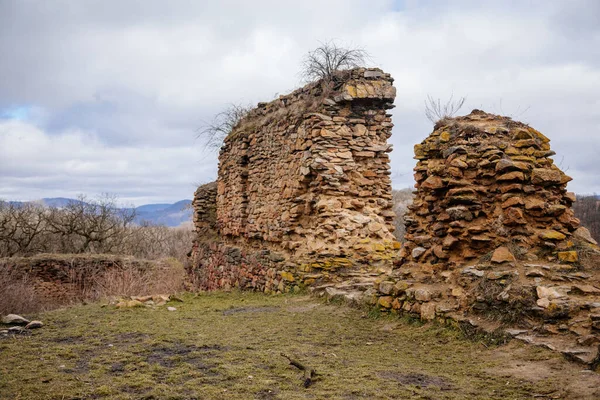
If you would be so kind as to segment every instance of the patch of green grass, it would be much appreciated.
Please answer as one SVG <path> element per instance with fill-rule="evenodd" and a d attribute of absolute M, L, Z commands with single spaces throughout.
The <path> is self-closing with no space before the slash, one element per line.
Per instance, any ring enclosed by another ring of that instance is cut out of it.
<path fill-rule="evenodd" d="M 325 303 L 307 296 L 290 295 L 273 296 L 244 292 L 218 293 L 183 296 L 184 303 L 173 303 L 178 311 L 168 312 L 166 307 L 123 309 L 92 304 L 35 315 L 47 325 L 28 336 L 0 339 L 0 398 L 15 399 L 353 399 L 361 398 L 376 399 L 404 398 L 425 399 L 513 399 L 528 398 L 550 387 L 560 390 L 562 382 L 548 379 L 535 382 L 489 372 L 495 370 L 502 371 L 502 365 L 494 356 L 494 350 L 464 338 L 459 330 L 381 314 L 374 318 L 368 311 Z M 306 389 L 302 387 L 302 373 L 281 356 L 282 352 L 315 369 L 319 375 L 314 384 Z M 536 349 L 526 357 L 539 359 L 550 352 Z"/>

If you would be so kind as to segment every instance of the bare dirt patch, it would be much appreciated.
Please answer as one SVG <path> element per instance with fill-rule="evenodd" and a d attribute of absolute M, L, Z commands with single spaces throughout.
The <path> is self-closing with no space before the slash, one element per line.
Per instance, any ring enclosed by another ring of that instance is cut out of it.
<path fill-rule="evenodd" d="M 241 313 L 258 313 L 275 312 L 280 311 L 280 307 L 242 307 L 238 308 L 234 308 L 223 311 L 223 315 L 229 315 Z"/>
<path fill-rule="evenodd" d="M 377 374 L 382 378 L 396 381 L 403 385 L 412 385 L 418 387 L 422 387 L 426 388 L 430 386 L 436 386 L 443 390 L 448 390 L 452 388 L 452 385 L 445 379 L 441 377 L 432 376 L 416 373 L 412 373 L 404 374 L 391 371 L 382 371 Z"/>
<path fill-rule="evenodd" d="M 551 398 L 584 399 L 600 399 L 600 374 L 593 372 L 581 365 L 569 362 L 559 355 L 542 349 L 520 343 L 515 340 L 507 345 L 500 347 L 490 354 L 490 359 L 500 363 L 485 370 L 489 373 L 501 377 L 517 377 L 526 382 L 536 383 L 541 382 L 552 382 L 546 387 L 541 389 L 535 395 L 542 398 L 547 395 Z"/>

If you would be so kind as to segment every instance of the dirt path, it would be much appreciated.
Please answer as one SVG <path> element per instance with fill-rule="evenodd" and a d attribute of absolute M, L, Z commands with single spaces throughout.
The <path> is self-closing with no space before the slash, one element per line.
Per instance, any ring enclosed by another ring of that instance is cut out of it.
<path fill-rule="evenodd" d="M 501 346 L 492 346 L 464 339 L 459 332 L 440 326 L 420 324 L 396 318 L 381 317 L 341 306 L 323 304 L 304 296 L 271 297 L 248 293 L 216 293 L 195 298 L 185 297 L 185 302 L 176 304 L 177 311 L 170 312 L 164 307 L 120 310 L 95 304 L 50 312 L 36 316 L 46 322 L 46 326 L 31 335 L 0 339 L 0 399 L 361 399 L 600 399 L 600 376 L 572 363 L 549 351 L 514 342 Z M 282 352 L 315 369 L 319 375 L 313 386 L 302 388 L 303 374 L 281 356 Z"/>

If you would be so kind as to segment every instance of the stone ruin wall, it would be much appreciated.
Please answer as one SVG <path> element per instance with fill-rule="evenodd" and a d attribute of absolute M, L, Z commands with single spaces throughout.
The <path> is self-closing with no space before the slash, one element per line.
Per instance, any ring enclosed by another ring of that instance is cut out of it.
<path fill-rule="evenodd" d="M 469 116 L 440 120 L 429 137 L 415 147 L 415 199 L 405 217 L 406 241 L 401 249 L 394 240 L 387 139 L 392 131 L 389 109 L 395 95 L 390 76 L 378 70 L 359 69 L 331 92 L 324 93 L 318 84 L 308 86 L 268 104 L 261 104 L 231 133 L 220 155 L 219 182 L 200 187 L 196 194 L 196 230 L 220 238 L 212 242 L 197 241 L 194 248 L 196 271 L 203 271 L 203 288 L 242 287 L 281 293 L 296 285 L 311 285 L 331 296 L 369 302 L 385 311 L 410 314 L 425 320 L 437 320 L 502 334 L 560 351 L 570 358 L 597 367 L 600 363 L 600 282 L 598 245 L 571 211 L 575 196 L 565 189 L 570 179 L 554 164 L 548 138 L 528 125 L 475 109 Z"/>
<path fill-rule="evenodd" d="M 487 325 L 486 329 L 507 328 L 506 332 L 520 339 L 559 350 L 573 358 L 589 363 L 597 361 L 600 338 L 600 281 L 598 248 L 586 229 L 581 227 L 571 208 L 576 196 L 565 189 L 570 179 L 553 162 L 548 138 L 529 126 L 510 119 L 475 110 L 470 115 L 439 121 L 431 135 L 415 148 L 415 157 L 418 161 L 415 168 L 416 196 L 405 217 L 406 241 L 401 251 L 402 260 L 392 273 L 380 278 L 375 296 L 369 299 L 384 309 L 412 314 L 426 320 L 438 319 L 465 322 L 474 325 Z"/>
<path fill-rule="evenodd" d="M 212 288 L 232 286 L 248 287 L 268 291 L 285 291 L 291 286 L 312 284 L 337 278 L 344 271 L 389 270 L 400 246 L 393 236 L 395 214 L 392 210 L 391 184 L 388 154 L 392 148 L 387 143 L 392 127 L 390 110 L 395 97 L 392 77 L 378 69 L 359 68 L 337 77 L 332 84 L 313 83 L 269 103 L 259 103 L 226 138 L 219 157 L 218 183 L 202 186 L 197 190 L 194 202 L 196 231 L 214 233 L 219 239 L 211 242 L 200 239 L 194 244 L 193 265 L 201 276 L 202 286 Z M 210 217 L 211 202 L 216 205 L 216 220 Z"/>

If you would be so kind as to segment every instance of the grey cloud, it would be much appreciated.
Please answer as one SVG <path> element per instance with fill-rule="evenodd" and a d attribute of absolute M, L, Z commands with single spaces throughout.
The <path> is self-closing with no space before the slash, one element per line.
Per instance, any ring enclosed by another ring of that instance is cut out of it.
<path fill-rule="evenodd" d="M 569 173 L 576 179 L 568 186 L 575 191 L 600 192 L 600 167 L 596 162 L 600 140 L 600 12 L 597 0 L 552 1 L 380 1 L 307 1 L 296 3 L 276 1 L 168 2 L 153 0 L 117 2 L 97 1 L 13 1 L 0 2 L 0 77 L 0 110 L 9 106 L 33 105 L 28 122 L 14 125 L 0 119 L 0 142 L 11 147 L 0 148 L 0 197 L 19 198 L 87 192 L 115 192 L 134 201 L 191 197 L 194 185 L 215 177 L 216 155 L 202 152 L 202 143 L 195 139 L 195 129 L 229 103 L 267 101 L 299 86 L 298 68 L 302 55 L 319 41 L 333 38 L 368 49 L 375 63 L 394 75 L 398 92 L 394 120 L 392 167 L 395 187 L 412 186 L 413 145 L 426 137 L 433 125 L 425 119 L 423 102 L 428 94 L 445 99 L 453 95 L 468 97 L 462 114 L 476 108 L 503 114 L 513 114 L 551 137 L 557 160 L 570 167 Z"/>

